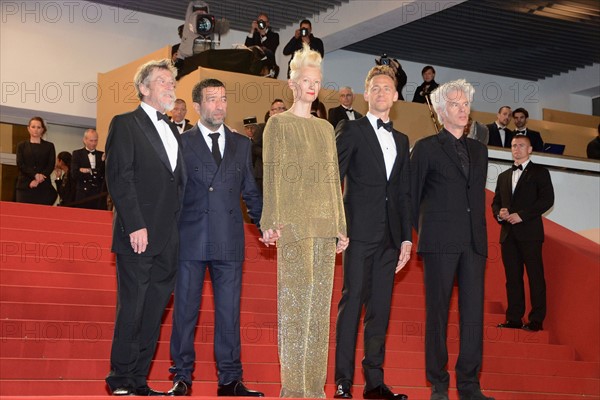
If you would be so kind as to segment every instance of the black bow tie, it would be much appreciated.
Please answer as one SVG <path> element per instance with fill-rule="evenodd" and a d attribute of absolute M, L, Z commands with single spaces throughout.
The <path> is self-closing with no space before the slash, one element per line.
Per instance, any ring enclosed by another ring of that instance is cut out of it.
<path fill-rule="evenodd" d="M 382 127 L 388 131 L 391 132 L 393 127 L 393 123 L 390 119 L 390 121 L 386 123 L 381 120 L 383 119 L 378 119 L 377 122 L 377 127 L 378 129 Z"/>
<path fill-rule="evenodd" d="M 90 154 L 94 155 L 95 154 L 95 150 L 93 150 L 91 151 L 86 149 L 86 152 L 87 150 L 88 154 Z"/>
<path fill-rule="evenodd" d="M 353 112 L 353 109 L 351 108 L 346 108 L 345 111 L 348 112 Z"/>
<path fill-rule="evenodd" d="M 517 130 L 515 134 L 518 135 L 526 135 L 526 130 Z"/>
<path fill-rule="evenodd" d="M 523 170 L 523 166 L 521 165 L 514 165 L 513 163 L 512 168 L 513 171 L 518 170 Z"/>
<path fill-rule="evenodd" d="M 171 121 L 166 114 L 160 113 L 162 112 L 157 111 L 157 119 L 160 120 L 158 121 L 163 120 L 168 123 L 171 123 Z"/>
<path fill-rule="evenodd" d="M 181 128 L 185 127 L 184 126 L 184 122 L 180 122 L 182 123 L 174 123 L 175 125 Z"/>

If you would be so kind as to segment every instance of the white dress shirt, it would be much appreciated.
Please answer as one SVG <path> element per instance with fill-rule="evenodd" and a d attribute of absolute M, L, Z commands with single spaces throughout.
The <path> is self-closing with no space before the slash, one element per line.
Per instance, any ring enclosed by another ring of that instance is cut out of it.
<path fill-rule="evenodd" d="M 383 154 L 386 170 L 388 180 L 394 165 L 397 154 L 396 144 L 394 139 L 392 133 L 383 128 L 377 128 L 377 120 L 380 119 L 369 112 L 366 115 L 375 132 L 381 148 Z M 384 122 L 388 122 L 389 120 Z"/>
<path fill-rule="evenodd" d="M 178 143 L 168 123 L 163 120 L 159 120 L 157 116 L 157 110 L 151 106 L 143 102 L 140 105 L 150 118 L 159 134 L 161 140 L 166 151 L 172 170 L 173 172 L 177 166 L 178 148 Z"/>
<path fill-rule="evenodd" d="M 221 154 L 221 158 L 223 158 L 225 146 L 226 145 L 225 136 L 224 125 L 222 124 L 216 131 L 212 131 L 208 128 L 203 125 L 198 120 L 198 126 L 202 134 L 202 135 L 206 142 L 209 150 L 212 150 L 212 139 L 208 135 L 211 133 L 216 133 L 216 132 L 220 133 L 218 140 L 219 149 Z"/>
<path fill-rule="evenodd" d="M 522 174 L 530 161 L 530 159 L 528 159 L 528 160 L 521 164 L 523 169 L 524 170 L 515 169 L 517 170 L 512 171 L 512 191 L 514 194 L 514 191 L 517 185 L 518 181 L 522 175 Z"/>

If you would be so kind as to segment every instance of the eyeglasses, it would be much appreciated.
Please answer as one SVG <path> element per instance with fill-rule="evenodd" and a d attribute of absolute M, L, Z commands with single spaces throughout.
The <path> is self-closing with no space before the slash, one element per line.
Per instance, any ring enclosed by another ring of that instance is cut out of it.
<path fill-rule="evenodd" d="M 271 111 L 286 111 L 286 107 L 284 106 L 280 106 L 282 107 L 275 107 L 271 108 Z"/>
<path fill-rule="evenodd" d="M 167 81 L 161 78 L 158 78 L 153 81 L 154 82 L 163 87 L 173 87 L 173 89 L 176 85 L 176 82 L 173 80 L 169 80 Z"/>

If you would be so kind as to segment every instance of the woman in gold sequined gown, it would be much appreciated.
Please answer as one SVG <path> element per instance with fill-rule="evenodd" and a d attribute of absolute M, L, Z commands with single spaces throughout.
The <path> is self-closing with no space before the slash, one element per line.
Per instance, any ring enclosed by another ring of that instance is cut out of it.
<path fill-rule="evenodd" d="M 329 338 L 330 310 L 336 252 L 341 253 L 348 245 L 334 133 L 332 126 L 325 120 L 314 117 L 310 114 L 311 103 L 318 97 L 322 78 L 320 54 L 306 47 L 295 54 L 290 65 L 291 77 L 288 83 L 294 95 L 294 103 L 288 111 L 271 117 L 265 127 L 263 139 L 263 170 L 264 202 L 261 225 L 264 232 L 263 241 L 267 244 L 277 240 L 278 290 L 278 339 L 281 374 L 281 397 L 323 398 L 326 378 Z"/>

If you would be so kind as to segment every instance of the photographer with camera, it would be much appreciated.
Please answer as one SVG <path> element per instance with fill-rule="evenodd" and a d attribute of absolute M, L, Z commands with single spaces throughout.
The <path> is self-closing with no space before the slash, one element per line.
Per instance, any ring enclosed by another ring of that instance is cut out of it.
<path fill-rule="evenodd" d="M 300 22 L 300 27 L 296 30 L 294 35 L 283 49 L 283 54 L 287 56 L 292 55 L 288 64 L 288 79 L 290 76 L 290 71 L 289 64 L 293 58 L 296 51 L 303 49 L 303 43 L 307 43 L 312 51 L 313 50 L 319 52 L 322 58 L 324 57 L 324 46 L 322 40 L 316 37 L 312 33 L 312 23 L 306 19 Z"/>
<path fill-rule="evenodd" d="M 267 59 L 267 69 L 274 72 L 271 73 L 276 76 L 279 72 L 279 68 L 276 63 L 275 58 L 275 52 L 279 44 L 279 34 L 271 30 L 270 23 L 268 15 L 264 13 L 260 13 L 256 20 L 252 21 L 250 31 L 245 41 L 245 47 L 257 46 L 261 48 Z"/>
<path fill-rule="evenodd" d="M 269 18 L 264 12 L 258 15 L 256 20 L 252 21 L 250 31 L 245 41 L 245 46 L 249 47 L 252 46 L 259 46 L 263 48 L 263 50 L 268 50 L 271 52 L 271 56 L 273 57 L 279 44 L 279 34 L 271 30 Z"/>

